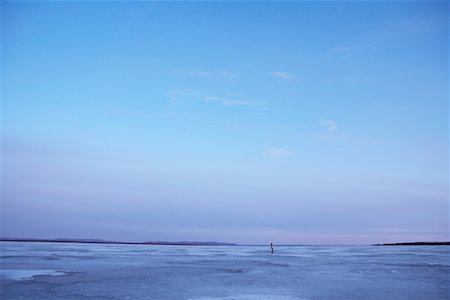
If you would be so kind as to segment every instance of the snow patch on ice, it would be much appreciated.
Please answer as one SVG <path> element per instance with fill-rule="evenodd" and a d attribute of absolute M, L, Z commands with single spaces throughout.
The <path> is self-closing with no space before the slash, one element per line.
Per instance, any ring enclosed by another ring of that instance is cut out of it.
<path fill-rule="evenodd" d="M 4 270 L 0 270 L 0 276 L 3 278 L 14 280 L 29 280 L 33 278 L 35 276 L 41 275 L 54 276 L 59 276 L 66 275 L 67 273 L 63 271 L 53 270 L 35 269 L 23 270 L 16 270 L 2 269 Z"/>

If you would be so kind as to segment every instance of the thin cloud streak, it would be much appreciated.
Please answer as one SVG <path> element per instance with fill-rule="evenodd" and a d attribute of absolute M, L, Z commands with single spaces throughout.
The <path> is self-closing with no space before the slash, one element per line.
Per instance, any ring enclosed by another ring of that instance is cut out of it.
<path fill-rule="evenodd" d="M 221 70 L 219 71 L 191 71 L 189 74 L 192 76 L 197 77 L 216 78 L 238 78 L 238 76 L 234 73 L 230 71 L 226 70 Z"/>
<path fill-rule="evenodd" d="M 273 76 L 289 80 L 293 79 L 295 76 L 292 74 L 287 72 L 281 71 L 272 71 L 271 73 Z"/>
<path fill-rule="evenodd" d="M 377 48 L 384 47 L 387 45 L 391 45 L 393 41 L 413 36 L 419 36 L 427 34 L 441 26 L 440 21 L 427 16 L 423 17 L 411 17 L 390 22 L 380 25 L 378 29 L 369 32 L 364 36 L 365 38 L 354 44 L 346 45 L 339 45 L 328 50 L 329 53 L 341 55 L 347 58 L 369 52 Z"/>
<path fill-rule="evenodd" d="M 276 158 L 290 156 L 294 154 L 294 152 L 290 150 L 281 148 L 268 148 L 264 153 L 268 156 Z"/>
<path fill-rule="evenodd" d="M 166 92 L 169 99 L 169 104 L 168 113 L 172 115 L 180 115 L 193 114 L 192 110 L 186 110 L 185 106 L 189 103 L 199 102 L 206 104 L 219 104 L 219 105 L 232 107 L 233 106 L 242 106 L 253 107 L 257 110 L 260 106 L 260 104 L 256 102 L 240 98 L 241 97 L 230 97 L 226 95 L 221 95 L 219 96 L 202 91 L 191 89 L 173 89 Z M 181 111 L 177 110 L 181 109 Z"/>
<path fill-rule="evenodd" d="M 242 106 L 254 105 L 254 103 L 249 101 L 226 98 L 211 96 L 206 96 L 208 97 L 204 97 L 204 101 L 207 102 L 217 102 L 223 104 L 221 105 L 231 106 L 244 105 Z"/>

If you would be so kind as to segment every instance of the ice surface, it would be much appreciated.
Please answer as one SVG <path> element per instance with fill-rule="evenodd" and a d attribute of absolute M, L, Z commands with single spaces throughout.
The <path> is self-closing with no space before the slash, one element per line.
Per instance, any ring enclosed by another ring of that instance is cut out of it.
<path fill-rule="evenodd" d="M 41 243 L 20 243 L 0 242 L 0 261 L 1 299 L 144 299 L 167 300 L 171 299 L 192 300 L 266 300 L 370 299 L 397 300 L 450 299 L 450 246 L 411 246 L 381 247 L 359 246 L 323 246 L 275 247 L 275 253 L 271 255 L 269 247 L 247 246 L 217 247 L 192 246 L 108 245 Z"/>
<path fill-rule="evenodd" d="M 260 299 L 267 300 L 301 300 L 301 298 L 293 296 L 286 296 L 280 295 L 276 296 L 264 295 L 261 294 L 257 295 L 237 295 L 225 297 L 208 297 L 192 298 L 188 300 L 262 300 Z"/>

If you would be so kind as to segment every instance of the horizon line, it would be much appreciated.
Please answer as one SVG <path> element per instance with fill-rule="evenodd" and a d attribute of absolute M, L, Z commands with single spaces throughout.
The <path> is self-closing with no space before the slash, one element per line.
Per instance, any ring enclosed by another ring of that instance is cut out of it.
<path fill-rule="evenodd" d="M 98 239 L 82 238 L 57 238 L 53 239 L 39 238 L 5 238 L 1 237 L 0 242 L 25 242 L 58 243 L 94 244 L 111 244 L 134 245 L 165 246 L 227 246 L 231 247 L 242 246 L 268 246 L 270 243 L 265 244 L 257 243 L 244 244 L 231 242 L 209 241 L 149 241 L 141 242 L 119 241 Z M 292 246 L 290 247 L 301 246 L 373 246 L 394 245 L 435 244 L 450 245 L 450 241 L 415 241 L 413 242 L 400 242 L 360 244 L 291 244 L 287 243 L 277 244 L 273 244 L 274 246 L 285 247 Z"/>

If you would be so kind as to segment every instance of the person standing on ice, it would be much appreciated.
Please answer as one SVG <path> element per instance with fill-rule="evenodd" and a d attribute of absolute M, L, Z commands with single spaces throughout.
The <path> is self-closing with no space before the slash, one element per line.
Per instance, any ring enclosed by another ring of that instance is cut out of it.
<path fill-rule="evenodd" d="M 270 244 L 271 250 L 272 255 L 274 253 L 273 244 L 273 243 Z"/>

